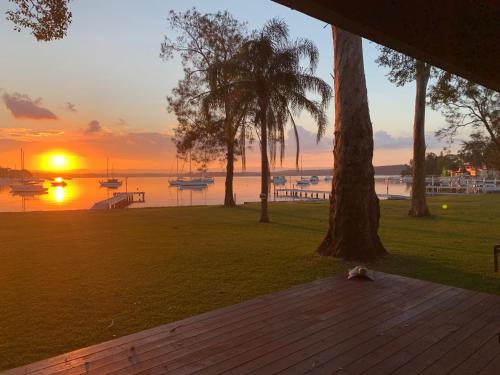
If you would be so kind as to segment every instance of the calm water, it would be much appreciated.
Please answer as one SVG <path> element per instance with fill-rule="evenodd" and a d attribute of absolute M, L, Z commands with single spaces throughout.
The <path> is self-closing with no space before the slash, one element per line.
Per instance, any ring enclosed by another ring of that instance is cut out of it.
<path fill-rule="evenodd" d="M 11 194 L 9 185 L 0 185 L 0 212 L 24 211 L 89 209 L 96 202 L 111 197 L 115 191 L 125 191 L 125 178 L 121 188 L 115 190 L 99 187 L 99 178 L 76 178 L 65 182 L 69 184 L 65 187 L 51 187 L 47 180 L 43 185 L 49 189 L 47 194 L 32 196 L 21 196 Z M 214 184 L 203 190 L 179 190 L 175 187 L 169 187 L 167 177 L 129 177 L 127 184 L 127 191 L 146 191 L 146 203 L 135 204 L 130 207 L 156 207 L 190 205 L 215 205 L 223 203 L 224 195 L 224 177 L 217 177 Z M 255 202 L 259 200 L 260 184 L 260 177 L 234 177 L 234 188 L 237 203 L 250 202 Z M 392 183 L 389 186 L 389 194 L 409 195 L 409 188 L 406 184 Z M 320 182 L 315 185 L 311 185 L 305 189 L 331 191 L 331 181 L 324 181 L 324 177 L 320 177 Z M 376 181 L 376 191 L 380 194 L 386 194 L 387 184 L 382 181 Z M 291 187 L 299 177 L 287 177 L 287 184 L 279 187 Z"/>

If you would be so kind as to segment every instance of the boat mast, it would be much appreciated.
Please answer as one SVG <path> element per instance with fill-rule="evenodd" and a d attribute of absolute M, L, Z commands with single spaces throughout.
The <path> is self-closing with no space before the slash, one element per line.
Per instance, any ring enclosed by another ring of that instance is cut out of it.
<path fill-rule="evenodd" d="M 25 181 L 24 166 L 24 152 L 22 147 L 21 150 L 21 177 L 23 182 Z"/>
<path fill-rule="evenodd" d="M 192 170 L 191 161 L 192 161 L 191 154 L 191 150 L 189 153 L 189 175 L 191 179 L 192 177 Z"/>
<path fill-rule="evenodd" d="M 107 170 L 106 177 L 108 180 L 109 176 L 109 157 L 107 157 Z"/>

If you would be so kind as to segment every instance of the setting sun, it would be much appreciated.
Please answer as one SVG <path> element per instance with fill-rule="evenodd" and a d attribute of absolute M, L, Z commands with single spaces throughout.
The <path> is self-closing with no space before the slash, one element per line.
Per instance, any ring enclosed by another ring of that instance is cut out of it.
<path fill-rule="evenodd" d="M 57 151 L 51 152 L 41 155 L 39 159 L 39 169 L 47 171 L 66 171 L 75 169 L 80 168 L 80 164 L 77 157 L 68 153 L 64 151 Z"/>
<path fill-rule="evenodd" d="M 65 156 L 63 155 L 55 155 L 53 156 L 51 161 L 53 166 L 56 167 L 65 167 L 67 163 L 67 160 Z"/>

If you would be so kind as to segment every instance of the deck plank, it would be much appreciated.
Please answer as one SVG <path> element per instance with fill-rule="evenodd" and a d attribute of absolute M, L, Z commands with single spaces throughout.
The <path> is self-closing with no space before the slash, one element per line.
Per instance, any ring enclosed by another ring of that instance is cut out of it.
<path fill-rule="evenodd" d="M 376 272 L 376 281 L 349 281 L 342 275 L 305 284 L 130 335 L 78 350 L 0 373 L 5 375 L 144 374 L 218 374 L 222 373 L 243 374 L 299 374 L 303 373 L 326 374 L 411 374 L 415 373 L 444 374 L 496 374 L 500 365 L 500 346 L 498 339 L 500 328 L 500 296 L 485 294 L 404 277 Z"/>
<path fill-rule="evenodd" d="M 243 314 L 233 315 L 230 319 L 225 315 L 219 316 L 217 320 L 212 319 L 205 325 L 196 329 L 186 330 L 174 337 L 158 338 L 151 342 L 142 341 L 134 346 L 134 357 L 140 358 L 140 367 L 144 368 L 148 363 L 160 356 L 160 362 L 166 354 L 171 359 L 179 358 L 179 353 L 185 352 L 194 347 L 198 350 L 202 350 L 207 347 L 212 349 L 219 341 L 226 342 L 234 336 L 245 334 L 245 329 L 255 330 L 260 327 L 268 327 L 275 317 L 293 317 L 293 313 L 298 314 L 297 309 L 307 308 L 311 302 L 315 306 L 330 302 L 333 291 L 332 285 L 325 284 L 325 288 L 314 291 L 307 291 L 308 299 L 304 299 L 299 295 L 295 295 L 289 300 L 281 300 L 276 304 L 269 304 L 263 309 L 254 309 L 251 314 Z M 128 371 L 130 353 L 119 352 L 114 355 L 105 357 L 92 361 L 91 369 L 109 372 L 121 370 Z M 339 291 L 340 296 L 347 295 L 347 291 Z M 296 303 L 298 297 L 300 302 Z M 60 375 L 68 373 L 61 372 Z"/>

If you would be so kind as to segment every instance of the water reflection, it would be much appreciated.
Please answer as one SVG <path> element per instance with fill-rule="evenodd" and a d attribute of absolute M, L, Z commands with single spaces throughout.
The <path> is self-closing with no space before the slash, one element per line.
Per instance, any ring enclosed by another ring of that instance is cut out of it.
<path fill-rule="evenodd" d="M 35 196 L 26 196 L 12 195 L 9 188 L 0 189 L 0 211 L 23 211 L 88 209 L 97 202 L 110 197 L 117 191 L 144 191 L 146 203 L 136 204 L 129 207 L 151 207 L 224 204 L 224 177 L 216 177 L 214 183 L 203 189 L 180 189 L 169 186 L 167 177 L 129 177 L 121 188 L 112 191 L 100 187 L 98 178 L 77 178 L 67 181 L 67 186 L 51 186 L 51 181 L 45 181 L 44 186 L 48 188 L 47 194 Z M 259 200 L 260 186 L 260 177 L 256 176 L 234 178 L 234 191 L 237 204 L 242 204 L 246 202 L 255 202 Z M 409 195 L 409 185 L 396 183 L 389 185 L 389 193 L 396 195 Z M 331 191 L 331 182 L 321 177 L 318 183 L 304 189 Z M 385 194 L 388 186 L 384 181 L 377 181 L 375 186 L 378 193 Z M 291 188 L 300 177 L 287 177 L 287 182 L 279 187 Z"/>
<path fill-rule="evenodd" d="M 60 203 L 64 201 L 65 195 L 65 190 L 62 186 L 58 186 L 54 189 L 52 189 L 53 195 L 52 193 L 54 200 L 58 203 Z"/>

